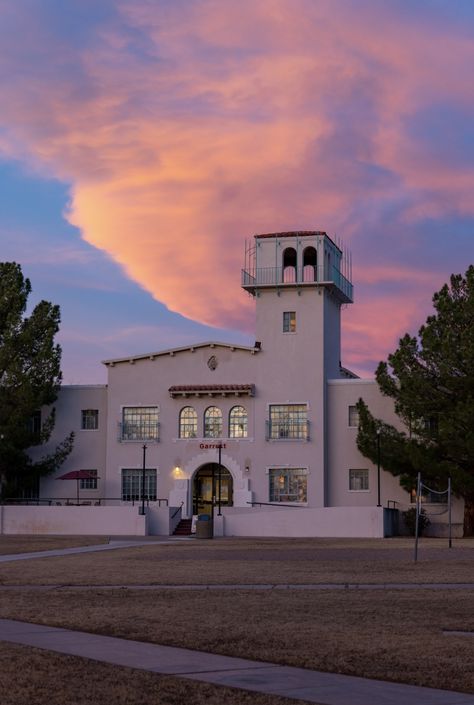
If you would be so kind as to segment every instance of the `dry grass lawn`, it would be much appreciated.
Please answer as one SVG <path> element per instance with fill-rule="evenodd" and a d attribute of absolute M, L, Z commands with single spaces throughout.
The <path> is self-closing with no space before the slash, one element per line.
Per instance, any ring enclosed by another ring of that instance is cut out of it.
<path fill-rule="evenodd" d="M 117 667 L 88 660 L 16 645 L 7 645 L 0 643 L 0 669 L 2 688 L 1 705 L 89 705 L 103 703 L 109 705 L 184 705 L 282 705 L 289 705 L 295 701 L 284 698 L 188 681 L 127 668 Z M 17 677 L 19 672 L 28 675 L 22 678 Z"/>
<path fill-rule="evenodd" d="M 35 559 L 0 565 L 0 581 L 11 588 L 0 590 L 0 616 L 128 638 L 322 670 L 474 693 L 474 637 L 445 635 L 442 630 L 474 630 L 474 590 L 405 589 L 363 590 L 315 590 L 295 589 L 258 591 L 241 589 L 176 591 L 165 588 L 172 584 L 340 583 L 474 583 L 474 541 L 457 541 L 450 551 L 443 540 L 424 539 L 420 545 L 419 564 L 413 564 L 413 541 L 409 539 L 380 540 L 266 539 L 224 539 L 211 541 L 180 542 L 56 558 Z M 119 587 L 123 585 L 156 585 L 147 590 Z M 143 700 L 139 702 L 175 702 L 175 700 Z M 99 585 L 114 585 L 115 589 L 101 589 Z M 234 703 L 223 696 L 219 702 Z M 260 703 L 253 694 L 249 702 Z"/>
<path fill-rule="evenodd" d="M 447 542 L 435 539 L 424 539 L 420 543 L 418 564 L 413 563 L 413 539 L 376 540 L 290 539 L 216 539 L 212 541 L 197 540 L 167 544 L 153 544 L 127 549 L 0 564 L 0 584 L 87 585 L 139 585 L 246 584 L 371 583 L 385 583 L 474 582 L 474 540 L 464 540 L 455 543 L 451 550 L 447 548 Z"/>
<path fill-rule="evenodd" d="M 0 555 L 24 553 L 84 546 L 101 544 L 109 542 L 107 537 L 102 537 L 50 536 L 40 536 L 20 535 L 10 536 L 0 535 Z"/>
<path fill-rule="evenodd" d="M 365 590 L 332 591 L 284 590 L 262 591 L 236 590 L 188 591 L 115 589 L 106 591 L 98 589 L 79 590 L 53 588 L 47 591 L 9 590 L 1 594 L 0 617 L 16 619 L 133 639 L 309 668 L 442 688 L 474 692 L 474 638 L 467 636 L 446 636 L 442 630 L 474 630 L 474 590 L 448 591 L 426 589 L 369 591 Z"/>

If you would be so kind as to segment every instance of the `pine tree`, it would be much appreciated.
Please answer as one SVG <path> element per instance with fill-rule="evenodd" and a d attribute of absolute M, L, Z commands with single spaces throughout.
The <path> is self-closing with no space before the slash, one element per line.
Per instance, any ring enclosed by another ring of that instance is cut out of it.
<path fill-rule="evenodd" d="M 376 379 L 382 393 L 394 400 L 395 410 L 401 421 L 402 432 L 374 417 L 361 399 L 358 404 L 359 420 L 358 447 L 365 456 L 376 462 L 377 454 L 377 428 L 381 435 L 381 464 L 384 469 L 399 477 L 402 485 L 409 490 L 415 486 L 417 473 L 421 472 L 424 481 L 440 491 L 447 487 L 447 478 L 451 475 L 453 492 L 465 500 L 464 533 L 471 536 L 474 532 L 474 266 L 470 266 L 465 275 L 452 275 L 449 283 L 433 296 L 434 314 L 429 316 L 415 338 L 407 334 L 400 340 L 398 349 L 388 357 L 388 362 L 381 362 L 376 371 Z"/>
<path fill-rule="evenodd" d="M 60 386 L 61 378 L 60 364 L 61 356 L 60 346 L 54 343 L 54 338 L 59 329 L 60 315 L 59 307 L 45 301 L 38 303 L 29 316 L 25 315 L 29 295 L 31 291 L 30 281 L 23 276 L 21 268 L 17 263 L 0 263 L 0 497 L 17 496 L 35 485 L 39 477 L 54 472 L 72 450 L 73 440 L 72 433 L 52 452 L 33 463 L 27 451 L 48 441 L 54 426 L 54 403 Z M 52 408 L 42 423 L 35 423 L 39 411 L 46 406 Z"/>

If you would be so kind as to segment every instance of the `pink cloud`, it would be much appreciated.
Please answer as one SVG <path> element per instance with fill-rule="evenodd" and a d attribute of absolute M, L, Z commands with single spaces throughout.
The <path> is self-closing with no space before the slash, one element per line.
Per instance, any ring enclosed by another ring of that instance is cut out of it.
<path fill-rule="evenodd" d="M 238 290 L 244 239 L 259 231 L 320 228 L 347 237 L 356 251 L 363 230 L 383 222 L 383 208 L 395 209 L 397 222 L 406 225 L 448 213 L 474 214 L 474 168 L 444 163 L 408 133 L 405 121 L 439 98 L 473 109 L 469 70 L 474 58 L 474 46 L 456 30 L 422 18 L 401 18 L 385 4 L 370 2 L 315 3 L 311 0 L 278 0 L 226 2 L 154 3 L 138 0 L 118 4 L 119 20 L 104 24 L 87 46 L 72 47 L 18 10 L 36 44 L 42 47 L 40 60 L 55 67 L 47 71 L 20 72 L 21 53 L 12 43 L 2 68 L 13 77 L 4 87 L 0 151 L 71 184 L 71 202 L 67 216 L 89 243 L 109 254 L 139 284 L 174 311 L 209 324 L 247 327 L 252 316 L 250 300 Z M 356 363 L 355 340 L 365 356 L 414 322 L 410 298 L 402 296 L 395 308 L 388 292 L 375 301 L 365 302 L 348 322 L 347 347 Z M 399 265 L 361 268 L 357 284 L 372 285 L 416 277 L 426 293 L 434 277 L 415 268 L 401 271 Z M 370 266 L 376 245 L 396 257 L 398 242 L 385 243 L 383 230 L 364 256 Z M 58 54 L 77 69 L 74 80 L 55 63 Z M 140 52 L 129 43 L 133 32 Z M 390 322 L 385 321 L 387 305 L 391 311 Z"/>

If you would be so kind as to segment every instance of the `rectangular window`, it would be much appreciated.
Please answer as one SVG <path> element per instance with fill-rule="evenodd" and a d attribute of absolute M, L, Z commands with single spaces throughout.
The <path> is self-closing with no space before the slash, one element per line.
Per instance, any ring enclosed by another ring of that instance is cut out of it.
<path fill-rule="evenodd" d="M 439 492 L 435 490 L 430 490 L 426 488 L 423 488 L 420 500 L 421 503 L 436 504 L 447 504 L 448 501 L 447 490 Z M 410 501 L 412 504 L 416 503 L 416 489 L 412 488 L 410 495 Z"/>
<path fill-rule="evenodd" d="M 42 424 L 41 416 L 41 412 L 42 411 L 38 410 L 34 412 L 30 418 L 29 418 L 27 426 L 29 433 L 37 438 L 40 436 Z"/>
<path fill-rule="evenodd" d="M 98 430 L 98 423 L 99 411 L 96 409 L 85 409 L 81 411 L 81 430 Z"/>
<path fill-rule="evenodd" d="M 303 503 L 307 502 L 307 470 L 303 468 L 273 468 L 269 470 L 269 502 L 292 502 Z"/>
<path fill-rule="evenodd" d="M 158 407 L 154 406 L 147 407 L 124 407 L 122 415 L 121 436 L 121 440 L 128 441 L 136 441 L 159 440 Z"/>
<path fill-rule="evenodd" d="M 430 416 L 423 419 L 423 426 L 424 430 L 428 435 L 432 436 L 436 436 L 438 432 L 438 418 L 434 416 Z"/>
<path fill-rule="evenodd" d="M 368 469 L 349 469 L 349 491 L 369 491 L 369 473 Z"/>
<path fill-rule="evenodd" d="M 87 472 L 95 477 L 85 478 L 80 480 L 80 489 L 85 490 L 96 490 L 98 485 L 97 484 L 97 469 L 87 469 Z"/>
<path fill-rule="evenodd" d="M 358 407 L 354 405 L 350 405 L 348 408 L 348 423 L 349 427 L 358 427 L 359 425 L 359 414 L 357 408 Z"/>
<path fill-rule="evenodd" d="M 122 501 L 138 501 L 142 500 L 143 469 L 122 469 Z M 157 473 L 156 469 L 145 469 L 145 489 L 144 496 L 145 500 L 156 501 L 157 489 Z"/>
<path fill-rule="evenodd" d="M 284 405 L 270 405 L 270 418 L 268 424 L 268 439 L 292 439 L 309 440 L 309 433 L 307 415 L 307 404 L 286 404 Z"/>
<path fill-rule="evenodd" d="M 283 312 L 283 333 L 292 333 L 296 332 L 296 312 L 292 311 L 287 312 Z"/>

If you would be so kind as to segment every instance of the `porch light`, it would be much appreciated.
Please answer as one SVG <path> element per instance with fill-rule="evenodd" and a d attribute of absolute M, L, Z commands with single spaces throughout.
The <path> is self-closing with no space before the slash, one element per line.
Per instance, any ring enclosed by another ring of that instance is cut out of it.
<path fill-rule="evenodd" d="M 174 477 L 179 478 L 182 474 L 182 470 L 179 466 L 175 466 L 173 470 L 173 473 Z"/>

